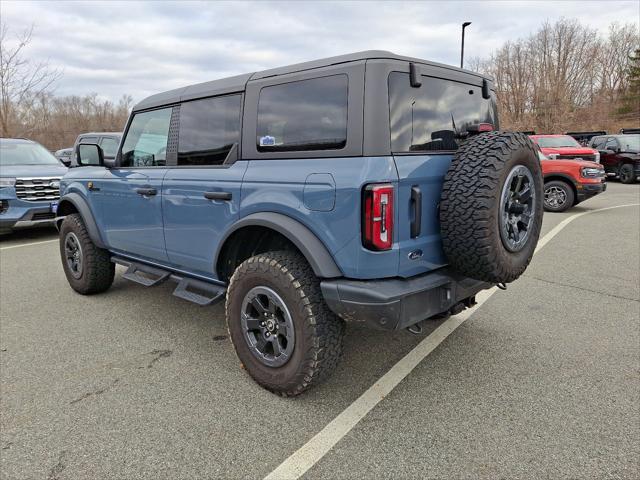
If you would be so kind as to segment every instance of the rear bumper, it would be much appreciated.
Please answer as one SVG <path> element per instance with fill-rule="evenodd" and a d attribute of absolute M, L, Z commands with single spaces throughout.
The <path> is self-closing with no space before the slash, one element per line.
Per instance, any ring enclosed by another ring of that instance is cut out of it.
<path fill-rule="evenodd" d="M 446 267 L 433 272 L 407 279 L 359 280 L 337 279 L 321 281 L 322 293 L 327 304 L 332 311 L 345 320 L 362 323 L 372 328 L 384 330 L 399 330 L 410 326 L 429 317 L 449 311 L 453 307 L 484 289 L 491 288 L 492 284 L 456 275 Z"/>
<path fill-rule="evenodd" d="M 586 183 L 582 183 L 577 185 L 577 201 L 581 202 L 598 194 L 606 191 L 607 186 L 606 182 L 602 181 L 604 182 L 590 184 Z"/>

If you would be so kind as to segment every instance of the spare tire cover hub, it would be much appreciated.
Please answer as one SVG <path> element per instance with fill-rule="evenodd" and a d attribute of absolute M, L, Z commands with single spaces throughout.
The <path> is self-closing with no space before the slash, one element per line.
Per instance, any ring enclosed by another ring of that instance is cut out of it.
<path fill-rule="evenodd" d="M 517 165 L 509 173 L 502 189 L 500 212 L 500 232 L 503 245 L 510 251 L 515 252 L 521 250 L 526 244 L 535 214 L 535 192 L 533 174 L 525 165 Z"/>

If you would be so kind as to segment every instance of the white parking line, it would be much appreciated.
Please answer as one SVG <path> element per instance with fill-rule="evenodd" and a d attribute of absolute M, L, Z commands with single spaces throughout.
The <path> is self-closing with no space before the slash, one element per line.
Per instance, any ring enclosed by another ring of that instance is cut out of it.
<path fill-rule="evenodd" d="M 58 242 L 58 239 L 52 239 L 54 240 L 49 240 L 34 242 L 23 244 L 13 245 L 5 247 L 0 247 L 0 250 L 5 250 L 24 247 L 35 245 L 44 244 L 54 242 Z"/>
<path fill-rule="evenodd" d="M 266 476 L 264 480 L 293 480 L 299 478 L 320 460 L 415 368 L 426 357 L 455 330 L 461 325 L 484 303 L 498 290 L 494 288 L 480 292 L 476 297 L 477 305 L 449 319 L 444 322 L 397 363 L 381 378 L 304 445 L 290 456 L 274 470 Z M 539 241 L 535 252 L 538 252 L 563 229 L 571 222 L 585 215 L 617 208 L 636 206 L 640 205 L 636 203 L 603 208 L 579 213 L 568 217 L 550 231 Z"/>

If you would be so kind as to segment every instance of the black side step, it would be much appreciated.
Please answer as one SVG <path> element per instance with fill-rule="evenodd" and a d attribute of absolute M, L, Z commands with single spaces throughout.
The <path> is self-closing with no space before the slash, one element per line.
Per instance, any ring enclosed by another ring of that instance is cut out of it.
<path fill-rule="evenodd" d="M 202 306 L 211 305 L 218 302 L 224 297 L 226 290 L 224 287 L 185 277 L 182 277 L 179 281 L 177 286 L 173 293 L 173 295 L 192 302 Z"/>
<path fill-rule="evenodd" d="M 128 267 L 127 270 L 123 275 L 124 278 L 148 287 L 157 285 L 169 278 L 170 272 L 142 264 L 131 262 Z"/>
<path fill-rule="evenodd" d="M 222 285 L 218 285 L 195 279 L 174 274 L 166 270 L 133 261 L 121 257 L 113 256 L 110 261 L 128 268 L 122 277 L 129 280 L 148 287 L 155 286 L 169 279 L 178 283 L 173 293 L 175 296 L 202 306 L 212 305 L 223 299 L 227 289 Z"/>

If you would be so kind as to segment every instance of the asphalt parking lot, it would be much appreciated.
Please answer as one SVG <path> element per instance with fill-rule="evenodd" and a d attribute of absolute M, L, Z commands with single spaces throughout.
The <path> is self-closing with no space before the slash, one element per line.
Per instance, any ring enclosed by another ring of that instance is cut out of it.
<path fill-rule="evenodd" d="M 146 289 L 117 277 L 110 292 L 86 298 L 72 292 L 63 275 L 54 231 L 17 233 L 0 241 L 0 386 L 1 390 L 0 475 L 5 479 L 166 478 L 264 478 L 319 432 L 426 337 L 401 332 L 391 335 L 349 325 L 344 358 L 336 374 L 326 383 L 295 399 L 281 399 L 259 388 L 241 368 L 227 336 L 222 307 L 201 308 L 171 296 L 171 285 Z M 303 478 L 632 478 L 640 477 L 640 211 L 640 187 L 610 182 L 608 191 L 566 213 L 545 215 L 543 235 L 574 214 L 602 208 L 634 204 L 584 215 L 568 224 L 536 254 L 524 276 L 487 300 L 306 472 Z"/>

